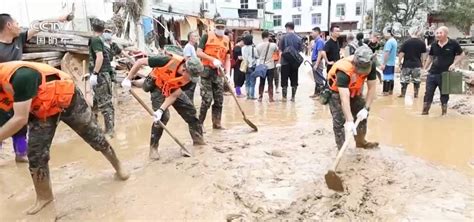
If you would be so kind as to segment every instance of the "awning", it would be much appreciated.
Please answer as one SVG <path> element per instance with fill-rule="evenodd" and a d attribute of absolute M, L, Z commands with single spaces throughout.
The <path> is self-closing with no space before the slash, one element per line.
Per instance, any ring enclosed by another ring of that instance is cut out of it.
<path fill-rule="evenodd" d="M 197 19 L 194 17 L 190 16 L 186 16 L 186 20 L 188 23 L 192 31 L 193 30 L 197 30 Z"/>
<path fill-rule="evenodd" d="M 162 17 L 166 20 L 168 21 L 168 20 L 181 21 L 185 20 L 185 15 L 181 14 L 174 13 L 170 12 L 160 11 L 162 10 L 153 9 L 153 13 L 152 11 L 153 17 Z"/>

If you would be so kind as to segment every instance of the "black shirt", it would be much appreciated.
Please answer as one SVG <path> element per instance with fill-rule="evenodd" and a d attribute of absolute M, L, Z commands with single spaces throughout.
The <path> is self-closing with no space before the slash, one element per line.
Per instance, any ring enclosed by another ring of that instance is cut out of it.
<path fill-rule="evenodd" d="M 236 69 L 240 69 L 240 67 L 242 60 L 237 57 L 242 56 L 242 48 L 238 45 L 234 47 L 233 54 L 233 58 L 235 61 L 235 63 L 234 68 Z"/>
<path fill-rule="evenodd" d="M 404 60 L 402 66 L 402 68 L 419 68 L 422 66 L 421 57 L 422 53 L 426 53 L 426 46 L 424 42 L 421 39 L 417 38 L 412 38 L 406 41 L 405 41 L 401 47 L 400 52 L 404 52 Z"/>
<path fill-rule="evenodd" d="M 448 42 L 441 48 L 438 43 L 438 41 L 433 42 L 429 54 L 432 58 L 432 65 L 429 71 L 430 74 L 441 74 L 441 73 L 449 70 L 449 68 L 453 63 L 456 56 L 462 54 L 462 49 L 457 41 L 452 39 L 448 39 Z"/>
<path fill-rule="evenodd" d="M 328 61 L 332 61 L 335 62 L 339 60 L 340 58 L 340 48 L 338 42 L 333 40 L 331 37 L 325 44 L 324 49 L 323 49 L 326 53 L 326 54 Z"/>
<path fill-rule="evenodd" d="M 372 48 L 373 53 L 374 53 L 381 48 L 381 44 L 380 44 L 377 42 L 368 41 L 370 42 L 366 43 L 371 50 Z"/>

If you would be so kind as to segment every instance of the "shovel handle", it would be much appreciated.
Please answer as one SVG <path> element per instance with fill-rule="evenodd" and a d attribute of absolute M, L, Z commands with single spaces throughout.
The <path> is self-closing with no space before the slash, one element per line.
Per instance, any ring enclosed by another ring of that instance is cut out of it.
<path fill-rule="evenodd" d="M 233 90 L 232 89 L 231 85 L 229 84 L 228 79 L 223 68 L 222 67 L 218 67 L 219 71 L 223 77 L 225 83 L 228 88 L 229 88 L 233 98 L 235 101 L 238 107 L 244 118 L 246 118 L 246 116 L 242 108 L 239 103 L 237 98 Z"/>
<path fill-rule="evenodd" d="M 343 154 L 348 146 L 350 142 L 351 141 L 347 138 L 346 138 L 344 143 L 339 151 L 337 155 L 333 166 L 332 169 L 335 173 L 337 166 L 338 166 Z M 355 123 L 355 127 L 357 128 L 359 124 L 362 120 L 359 118 L 357 118 Z"/>
<path fill-rule="evenodd" d="M 161 128 L 163 128 L 181 148 L 190 155 L 192 155 L 192 153 L 173 135 L 163 123 L 159 120 L 157 122 Z M 143 108 L 145 108 L 148 113 L 152 116 L 153 116 L 154 112 L 136 93 L 131 89 L 129 90 L 133 97 L 141 104 Z"/>

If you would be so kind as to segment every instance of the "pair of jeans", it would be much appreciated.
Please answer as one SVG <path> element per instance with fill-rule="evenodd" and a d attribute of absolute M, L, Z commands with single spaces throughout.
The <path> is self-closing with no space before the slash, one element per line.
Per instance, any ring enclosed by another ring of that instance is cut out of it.
<path fill-rule="evenodd" d="M 256 78 L 252 77 L 251 77 L 250 73 L 247 73 L 245 77 L 246 77 L 245 81 L 245 85 L 247 93 L 247 98 L 252 99 L 252 98 L 256 98 L 255 96 L 255 92 Z"/>

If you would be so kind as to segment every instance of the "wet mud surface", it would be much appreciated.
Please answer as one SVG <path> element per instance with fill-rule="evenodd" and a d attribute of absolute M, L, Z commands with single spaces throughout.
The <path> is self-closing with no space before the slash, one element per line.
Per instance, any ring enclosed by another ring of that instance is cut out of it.
<path fill-rule="evenodd" d="M 473 167 L 469 164 L 474 158 L 472 133 L 474 128 L 472 115 L 458 115 L 450 110 L 447 117 L 440 117 L 440 108 L 433 106 L 430 116 L 420 117 L 421 97 L 411 107 L 404 106 L 403 101 L 394 97 L 379 97 L 370 112 L 368 139 L 381 141 L 381 148 L 372 150 L 355 149 L 352 141 L 341 161 L 336 173 L 344 180 L 345 192 L 337 193 L 327 188 L 323 178 L 336 156 L 336 149 L 328 107 L 323 106 L 307 97 L 311 94 L 312 82 L 303 75 L 296 103 L 274 103 L 240 100 L 250 120 L 257 124 L 259 132 L 253 132 L 244 122 L 231 97 L 226 96 L 223 122 L 226 130 L 212 130 L 209 117 L 205 125 L 206 146 L 193 146 L 186 125 L 173 109 L 169 129 L 190 148 L 194 148 L 195 157 L 181 158 L 178 146 L 165 134 L 160 144 L 161 159 L 153 162 L 147 159 L 151 119 L 131 96 L 119 92 L 116 137 L 111 141 L 125 166 L 133 175 L 125 182 L 114 179 L 112 167 L 68 128 L 63 123 L 59 128 L 52 147 L 50 164 L 55 202 L 36 215 L 27 217 L 24 212 L 34 200 L 34 192 L 26 164 L 15 164 L 9 140 L 5 142 L 0 154 L 0 220 L 9 221 L 133 220 L 267 221 L 284 220 L 364 221 L 368 220 L 393 221 L 472 221 L 474 217 Z M 149 103 L 148 94 L 139 93 Z"/>

